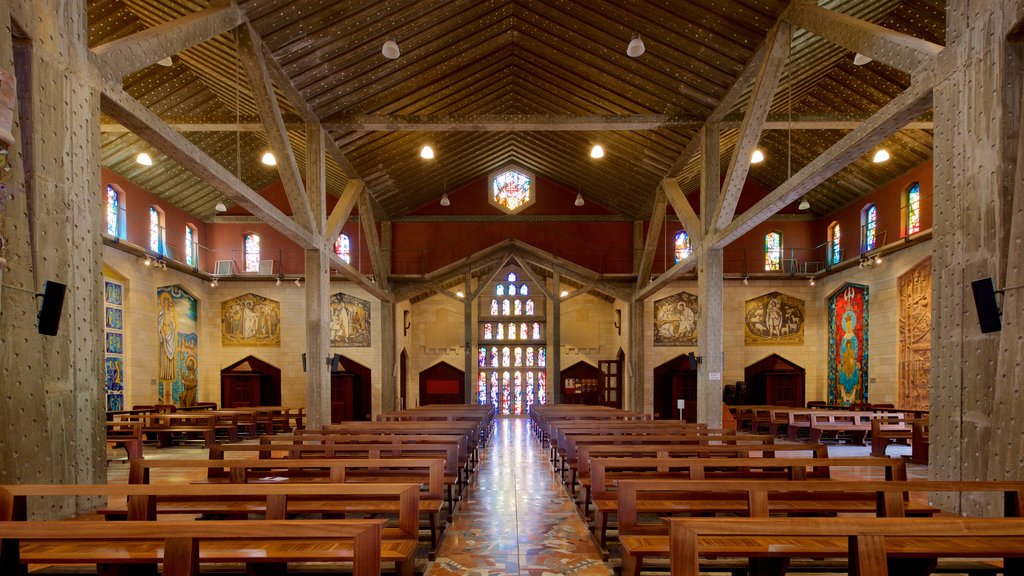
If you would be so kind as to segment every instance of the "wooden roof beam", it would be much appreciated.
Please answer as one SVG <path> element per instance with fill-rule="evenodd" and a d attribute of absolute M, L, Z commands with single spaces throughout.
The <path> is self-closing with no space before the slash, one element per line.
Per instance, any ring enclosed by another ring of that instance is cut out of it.
<path fill-rule="evenodd" d="M 716 233 L 712 240 L 714 248 L 723 248 L 742 235 L 841 170 L 896 131 L 903 125 L 924 112 L 932 106 L 932 87 L 931 82 L 914 82 L 909 88 L 880 109 L 864 124 L 847 135 L 724 228 Z"/>
<path fill-rule="evenodd" d="M 666 195 L 662 187 L 658 187 L 651 216 L 647 230 L 647 234 L 641 258 L 636 286 L 636 290 L 642 289 L 649 283 L 652 266 L 662 226 L 664 222 L 667 203 Z"/>
<path fill-rule="evenodd" d="M 324 248 L 332 252 L 334 243 L 341 232 L 344 224 L 348 219 L 351 213 L 363 191 L 363 184 L 361 180 L 357 179 L 350 179 L 347 184 L 345 189 L 329 215 L 325 231 L 324 244 Z"/>
<path fill-rule="evenodd" d="M 849 50 L 869 57 L 901 71 L 913 74 L 930 64 L 939 53 L 943 50 L 942 46 L 853 17 L 807 3 L 795 3 L 782 15 L 783 19 L 815 35 Z"/>
<path fill-rule="evenodd" d="M 330 264 L 338 269 L 346 278 L 364 289 L 380 301 L 390 301 L 390 297 L 386 292 L 381 290 L 376 284 L 354 267 L 343 260 L 331 249 L 328 254 Z"/>
<path fill-rule="evenodd" d="M 374 275 L 378 285 L 384 292 L 388 291 L 388 275 L 390 271 L 382 251 L 372 208 L 369 204 L 370 200 L 364 186 L 358 202 L 360 222 L 374 271 Z"/>
<path fill-rule="evenodd" d="M 788 23 L 779 21 L 768 36 L 766 47 L 766 57 L 762 60 L 732 154 L 730 162 L 712 220 L 704 220 L 710 231 L 720 229 L 732 221 L 751 163 L 751 154 L 756 148 L 763 124 L 766 118 L 788 57 L 791 41 L 791 29 Z M 705 218 L 712 218 L 712 214 L 706 214 Z"/>
<path fill-rule="evenodd" d="M 312 230 L 313 218 L 310 206 L 273 87 L 268 72 L 265 58 L 259 48 L 261 41 L 252 25 L 247 22 L 241 26 L 238 42 L 239 56 L 249 81 L 258 113 L 263 123 L 268 141 L 277 161 L 276 165 L 294 218 L 303 227 Z"/>
<path fill-rule="evenodd" d="M 667 178 L 662 181 L 662 189 L 669 203 L 678 217 L 689 236 L 692 243 L 700 242 L 703 238 L 703 227 L 700 219 L 687 199 L 679 184 L 675 179 Z"/>
<path fill-rule="evenodd" d="M 230 2 L 214 2 L 221 5 L 208 8 L 101 45 L 92 49 L 98 65 L 109 77 L 118 81 L 125 76 L 149 66 L 230 30 L 245 20 L 242 11 Z"/>
<path fill-rule="evenodd" d="M 108 83 L 102 87 L 101 111 L 115 119 L 169 158 L 204 181 L 213 188 L 300 245 L 303 249 L 316 249 L 322 241 L 309 230 L 301 226 L 244 183 L 233 174 L 164 122 L 155 114 L 135 99 L 118 85 Z"/>
<path fill-rule="evenodd" d="M 695 268 L 697 263 L 698 254 L 700 253 L 702 245 L 700 243 L 692 247 L 690 255 L 674 265 L 644 287 L 636 291 L 634 298 L 641 301 L 648 298 L 683 274 Z"/>

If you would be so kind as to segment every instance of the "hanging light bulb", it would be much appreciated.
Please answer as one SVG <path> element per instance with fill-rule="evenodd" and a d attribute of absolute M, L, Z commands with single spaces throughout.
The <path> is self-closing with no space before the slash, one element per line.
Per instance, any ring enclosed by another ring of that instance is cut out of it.
<path fill-rule="evenodd" d="M 559 297 L 564 298 L 569 295 L 569 292 L 566 290 L 562 290 Z"/>
<path fill-rule="evenodd" d="M 436 156 L 431 146 L 425 144 L 421 149 L 420 154 L 421 158 L 426 159 L 432 159 Z"/>
<path fill-rule="evenodd" d="M 275 284 L 276 286 L 280 286 L 281 284 L 281 279 L 279 276 L 276 280 Z"/>
<path fill-rule="evenodd" d="M 296 286 L 301 287 L 302 285 L 301 278 L 296 278 L 295 282 Z"/>
<path fill-rule="evenodd" d="M 634 33 L 627 47 L 626 54 L 632 58 L 636 58 L 644 54 L 646 49 L 643 41 L 638 33 Z"/>
<path fill-rule="evenodd" d="M 582 196 L 581 192 L 578 192 L 578 193 L 575 199 L 574 204 L 577 208 L 578 207 L 584 206 L 585 202 L 583 197 Z"/>
<path fill-rule="evenodd" d="M 218 279 L 215 277 L 211 279 L 210 286 L 213 287 L 217 287 L 218 283 Z"/>
<path fill-rule="evenodd" d="M 271 166 L 276 166 L 277 162 L 273 152 L 267 150 L 262 156 L 261 161 L 264 165 Z"/>
<path fill-rule="evenodd" d="M 886 148 L 882 148 L 875 153 L 873 157 L 873 163 L 882 163 L 887 161 L 890 159 L 890 155 Z"/>
<path fill-rule="evenodd" d="M 875 260 L 875 264 L 881 264 L 882 262 L 882 258 L 880 255 L 876 255 Z"/>
<path fill-rule="evenodd" d="M 219 213 L 220 212 L 225 212 L 227 209 L 226 205 L 222 202 L 218 202 L 215 206 L 215 211 Z"/>
<path fill-rule="evenodd" d="M 860 53 L 856 53 L 852 63 L 856 66 L 862 66 L 866 64 L 871 62 L 873 59 Z"/>
<path fill-rule="evenodd" d="M 442 196 L 440 200 L 440 205 L 444 207 L 446 207 L 450 206 L 450 201 L 445 191 Z"/>
<path fill-rule="evenodd" d="M 394 38 L 390 38 L 384 42 L 382 46 L 381 52 L 383 56 L 389 59 L 397 59 L 401 54 L 400 49 Z"/>
<path fill-rule="evenodd" d="M 814 286 L 815 284 L 816 283 L 814 278 L 812 277 L 810 278 L 809 279 L 809 284 L 810 286 Z"/>
<path fill-rule="evenodd" d="M 591 158 L 597 159 L 603 157 L 605 153 L 603 147 L 598 144 L 594 145 L 590 153 Z"/>
<path fill-rule="evenodd" d="M 765 160 L 765 156 L 762 150 L 758 148 L 755 148 L 751 155 L 751 164 L 759 164 Z"/>
<path fill-rule="evenodd" d="M 801 210 L 806 210 L 810 209 L 810 204 L 807 198 L 803 197 L 798 207 Z"/>
<path fill-rule="evenodd" d="M 464 292 L 460 290 L 456 292 L 456 296 L 459 298 L 464 298 L 465 296 Z"/>
<path fill-rule="evenodd" d="M 744 275 L 742 279 L 743 284 L 744 286 L 749 285 L 749 277 L 746 275 Z"/>
<path fill-rule="evenodd" d="M 153 166 L 153 161 L 149 154 L 145 152 L 140 152 L 136 158 L 136 162 L 141 165 L 146 166 Z"/>

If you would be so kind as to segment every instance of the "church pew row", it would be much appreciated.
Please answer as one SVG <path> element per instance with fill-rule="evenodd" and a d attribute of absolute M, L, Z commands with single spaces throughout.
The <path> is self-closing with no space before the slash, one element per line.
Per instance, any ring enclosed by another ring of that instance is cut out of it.
<path fill-rule="evenodd" d="M 163 564 L 163 576 L 197 576 L 200 564 L 240 562 L 250 565 L 262 565 L 272 570 L 289 562 L 352 562 L 354 576 L 376 576 L 380 574 L 383 520 L 245 521 L 177 522 L 126 521 L 122 522 L 90 521 L 44 521 L 0 522 L 0 532 L 4 545 L 0 555 L 0 574 L 24 574 L 28 564 L 96 564 L 99 571 L 110 565 L 146 565 Z"/>
<path fill-rule="evenodd" d="M 453 434 L 404 434 L 382 433 L 341 434 L 329 433 L 319 434 L 308 432 L 303 434 L 289 435 L 282 434 L 260 438 L 260 445 L 274 446 L 282 450 L 289 445 L 321 445 L 358 443 L 397 444 L 446 444 L 453 443 L 458 445 L 458 459 L 460 467 L 466 466 L 471 473 L 478 459 L 478 445 L 471 443 L 465 435 Z"/>
<path fill-rule="evenodd" d="M 154 521 L 168 515 L 199 515 L 204 519 L 244 519 L 253 514 L 268 520 L 283 520 L 298 514 L 318 514 L 327 519 L 338 519 L 350 515 L 363 516 L 384 514 L 395 518 L 382 528 L 383 541 L 380 559 L 385 562 L 394 562 L 398 574 L 407 576 L 413 573 L 418 530 L 419 484 L 292 484 L 200 485 L 184 484 L 72 485 L 14 485 L 0 486 L 0 521 L 25 521 L 32 513 L 31 505 L 45 504 L 46 497 L 106 497 L 109 505 L 100 508 L 98 513 L 109 519 Z M 38 560 L 45 550 L 37 547 L 31 557 Z M 240 550 L 253 545 L 245 542 Z"/>
<path fill-rule="evenodd" d="M 928 574 L 939 558 L 1004 558 L 1002 571 L 1007 575 L 1024 573 L 1024 519 L 1016 518 L 842 518 L 715 518 L 670 518 L 671 565 L 673 576 L 696 576 L 701 573 L 700 558 L 733 557 L 748 558 L 752 571 L 761 574 L 784 574 L 792 558 L 848 558 L 848 574 L 859 576 L 883 576 L 889 574 Z"/>
<path fill-rule="evenodd" d="M 1024 483 L 1018 482 L 870 481 L 827 481 L 813 480 L 791 481 L 740 480 L 690 481 L 670 480 L 622 480 L 618 486 L 619 525 L 618 536 L 622 549 L 622 572 L 624 576 L 639 575 L 644 559 L 668 557 L 670 547 L 668 527 L 664 521 L 653 523 L 640 521 L 642 514 L 688 514 L 695 515 L 736 514 L 743 516 L 766 518 L 773 514 L 808 516 L 831 516 L 839 514 L 866 514 L 895 519 L 911 516 L 931 516 L 941 513 L 938 509 L 908 500 L 910 492 L 1002 492 L 1004 499 L 1004 509 L 1008 517 L 1020 517 Z M 1019 551 L 1024 555 L 1024 544 Z"/>
<path fill-rule="evenodd" d="M 900 459 L 862 457 L 858 458 L 612 458 L 592 460 L 592 482 L 594 509 L 594 530 L 601 548 L 606 547 L 611 514 L 617 515 L 622 505 L 618 491 L 611 489 L 624 482 L 636 480 L 681 480 L 692 481 L 715 480 L 773 480 L 800 481 L 810 479 L 828 481 L 833 469 L 845 467 L 870 468 L 881 471 L 887 481 L 906 481 L 905 463 Z"/>
<path fill-rule="evenodd" d="M 154 470 L 172 471 L 186 469 L 208 469 L 208 483 L 244 484 L 249 483 L 305 483 L 314 482 L 350 484 L 411 482 L 422 484 L 419 507 L 421 516 L 426 518 L 430 535 L 430 551 L 434 554 L 443 525 L 438 521 L 444 502 L 444 459 L 381 458 L 377 459 L 277 459 L 271 460 L 249 459 L 235 459 L 219 461 L 201 460 L 135 460 L 130 463 L 129 484 L 150 484 Z"/>

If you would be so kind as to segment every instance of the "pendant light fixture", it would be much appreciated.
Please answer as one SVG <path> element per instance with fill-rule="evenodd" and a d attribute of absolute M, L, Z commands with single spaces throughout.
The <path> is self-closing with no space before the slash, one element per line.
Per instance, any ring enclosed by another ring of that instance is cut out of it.
<path fill-rule="evenodd" d="M 384 57 L 393 60 L 399 58 L 401 54 L 399 46 L 394 38 L 389 38 L 382 44 L 381 52 Z"/>
<path fill-rule="evenodd" d="M 579 191 L 575 199 L 574 204 L 577 207 L 581 207 L 585 205 L 585 201 L 582 195 Z"/>
<path fill-rule="evenodd" d="M 136 160 L 137 164 L 144 166 L 153 166 L 153 161 L 151 157 L 147 152 L 141 152 L 137 155 Z"/>
<path fill-rule="evenodd" d="M 639 33 L 634 33 L 627 47 L 626 54 L 632 58 L 636 58 L 644 54 L 646 49 L 645 45 Z"/>
<path fill-rule="evenodd" d="M 603 147 L 599 144 L 595 144 L 592 148 L 590 154 L 591 158 L 598 159 L 603 157 L 605 153 Z"/>
<path fill-rule="evenodd" d="M 420 153 L 420 157 L 424 159 L 434 159 L 435 155 L 434 151 L 430 145 L 424 145 L 421 149 Z"/>
<path fill-rule="evenodd" d="M 759 164 L 765 160 L 765 156 L 763 152 L 760 148 L 755 148 L 751 155 L 751 160 L 750 160 L 752 164 Z"/>
<path fill-rule="evenodd" d="M 809 201 L 806 196 L 801 199 L 799 206 L 798 205 L 799 210 L 806 210 L 810 209 L 810 205 Z"/>
<path fill-rule="evenodd" d="M 872 159 L 874 163 L 884 163 L 890 159 L 890 153 L 885 148 L 881 148 L 875 153 Z"/>

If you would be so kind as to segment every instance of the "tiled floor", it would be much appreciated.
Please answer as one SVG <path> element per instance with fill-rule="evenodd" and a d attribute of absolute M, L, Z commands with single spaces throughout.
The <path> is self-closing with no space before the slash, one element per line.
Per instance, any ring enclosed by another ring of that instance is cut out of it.
<path fill-rule="evenodd" d="M 529 432 L 527 420 L 521 419 L 499 419 L 494 432 L 482 456 L 478 471 L 460 504 L 441 544 L 436 562 L 429 567 L 426 576 L 471 575 L 475 576 L 569 574 L 583 576 L 612 574 L 611 567 L 603 561 L 594 541 L 547 460 L 547 452 Z"/>

